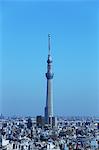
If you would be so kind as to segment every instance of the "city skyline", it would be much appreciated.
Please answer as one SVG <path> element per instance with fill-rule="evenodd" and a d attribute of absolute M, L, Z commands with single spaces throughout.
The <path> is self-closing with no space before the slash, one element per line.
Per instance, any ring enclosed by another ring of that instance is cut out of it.
<path fill-rule="evenodd" d="M 99 45 L 98 43 L 99 39 L 99 9 L 98 11 L 99 1 L 69 1 L 71 2 L 65 1 L 61 2 L 59 1 L 52 2 L 37 1 L 22 2 L 24 1 L 12 2 L 2 1 L 0 4 L 0 28 L 1 32 L 0 41 L 1 49 L 0 84 L 1 82 L 0 91 L 1 95 L 0 102 L 1 104 L 0 113 L 10 116 L 15 115 L 28 115 L 35 116 L 39 114 L 44 115 L 44 109 L 46 98 L 46 80 L 45 76 L 46 68 L 46 63 L 48 51 L 47 38 L 48 33 L 52 34 L 51 35 L 51 51 L 53 59 L 53 71 L 55 75 L 53 83 L 54 84 L 53 89 L 54 96 L 53 100 L 54 104 L 54 114 L 62 116 L 94 116 L 99 114 L 99 51 L 98 53 Z"/>

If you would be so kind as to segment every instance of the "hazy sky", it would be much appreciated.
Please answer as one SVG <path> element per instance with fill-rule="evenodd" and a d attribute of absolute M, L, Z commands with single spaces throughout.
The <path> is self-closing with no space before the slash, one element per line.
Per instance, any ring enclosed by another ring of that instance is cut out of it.
<path fill-rule="evenodd" d="M 25 0 L 11 1 L 7 1 L 0 0 L 0 34 L 0 55 L 0 97 L 0 112 L 6 115 L 30 115 L 34 116 L 37 115 L 44 114 L 44 110 L 46 99 L 46 79 L 45 75 L 47 68 L 47 62 L 46 64 L 48 49 L 48 41 L 47 36 L 49 32 L 51 35 L 51 46 L 53 61 L 53 68 L 54 76 L 53 83 L 54 105 L 54 113 L 57 115 L 62 115 L 66 116 L 75 115 L 99 115 L 99 10 L 99 5 L 98 1 L 93 0 L 71 1 L 53 1 L 55 2 L 47 1 L 32 1 Z"/>

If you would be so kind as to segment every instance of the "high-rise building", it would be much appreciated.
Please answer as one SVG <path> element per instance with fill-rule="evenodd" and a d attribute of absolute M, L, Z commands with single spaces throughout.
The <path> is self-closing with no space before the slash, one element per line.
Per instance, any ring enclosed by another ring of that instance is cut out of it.
<path fill-rule="evenodd" d="M 39 127 L 43 127 L 45 122 L 45 121 L 43 116 L 37 116 L 36 119 L 36 125 Z"/>
<path fill-rule="evenodd" d="M 30 129 L 32 128 L 32 121 L 30 117 L 29 117 L 27 121 L 27 128 Z"/>
<path fill-rule="evenodd" d="M 45 114 L 45 123 L 48 124 L 52 125 L 53 110 L 53 96 L 52 81 L 53 77 L 52 66 L 52 59 L 51 55 L 50 42 L 50 34 L 48 34 L 48 52 L 47 67 L 47 71 L 46 76 L 47 80 L 47 84 L 46 99 Z"/>

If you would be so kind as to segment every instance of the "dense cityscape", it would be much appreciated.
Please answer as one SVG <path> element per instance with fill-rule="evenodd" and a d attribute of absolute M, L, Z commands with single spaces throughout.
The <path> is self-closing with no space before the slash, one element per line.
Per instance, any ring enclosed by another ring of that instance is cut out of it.
<path fill-rule="evenodd" d="M 57 119 L 57 125 L 52 128 L 50 127 L 52 126 L 38 124 L 37 122 L 37 118 L 25 117 L 5 117 L 1 116 L 0 121 L 0 149 L 3 150 L 13 150 L 11 149 L 20 150 L 68 150 L 98 150 L 99 148 L 99 118 L 91 117 L 69 117 L 65 118 L 61 117 Z"/>

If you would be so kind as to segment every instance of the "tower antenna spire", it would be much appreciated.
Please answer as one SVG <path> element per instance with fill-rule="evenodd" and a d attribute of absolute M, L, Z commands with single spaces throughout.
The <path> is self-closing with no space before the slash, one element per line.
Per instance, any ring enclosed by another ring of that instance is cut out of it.
<path fill-rule="evenodd" d="M 48 34 L 48 54 L 49 56 L 51 52 L 50 47 L 50 34 Z"/>

